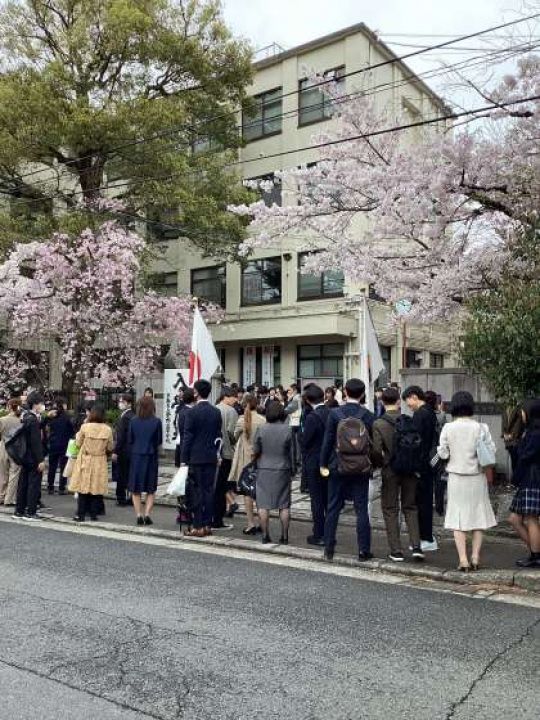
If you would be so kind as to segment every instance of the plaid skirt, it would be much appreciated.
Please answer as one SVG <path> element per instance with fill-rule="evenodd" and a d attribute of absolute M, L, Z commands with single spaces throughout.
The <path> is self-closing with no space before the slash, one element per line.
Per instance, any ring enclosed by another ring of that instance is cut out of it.
<path fill-rule="evenodd" d="M 540 516 L 540 488 L 524 488 L 518 490 L 514 496 L 509 511 L 521 515 L 535 515 Z"/>

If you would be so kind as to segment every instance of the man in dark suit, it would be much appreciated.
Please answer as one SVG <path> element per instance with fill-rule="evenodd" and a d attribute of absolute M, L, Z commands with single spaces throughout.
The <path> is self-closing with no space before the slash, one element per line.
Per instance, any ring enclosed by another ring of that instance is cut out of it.
<path fill-rule="evenodd" d="M 190 480 L 193 484 L 194 498 L 194 516 L 193 529 L 185 532 L 188 536 L 203 537 L 212 534 L 211 526 L 213 522 L 214 504 L 214 491 L 222 433 L 222 417 L 220 411 L 208 402 L 211 391 L 211 383 L 205 380 L 198 380 L 194 385 L 196 404 L 186 415 L 181 453 L 181 464 L 189 466 L 190 474 Z"/>
<path fill-rule="evenodd" d="M 122 394 L 119 399 L 118 406 L 121 411 L 121 415 L 116 426 L 116 437 L 114 450 L 112 460 L 116 465 L 116 493 L 117 505 L 122 506 L 130 505 L 131 503 L 128 497 L 128 486 L 130 463 L 129 430 L 131 420 L 134 416 L 133 405 L 133 397 L 129 394 Z"/>
<path fill-rule="evenodd" d="M 331 410 L 329 414 L 321 454 L 321 474 L 328 476 L 328 507 L 325 525 L 325 559 L 329 561 L 333 560 L 339 516 L 346 500 L 352 500 L 357 517 L 357 536 L 359 555 L 359 560 L 364 561 L 372 558 L 371 547 L 371 531 L 368 508 L 370 473 L 343 476 L 339 474 L 336 449 L 338 426 L 341 420 L 354 417 L 362 421 L 370 433 L 375 419 L 374 414 L 362 406 L 365 401 L 365 383 L 358 379 L 349 379 L 345 386 L 346 401 L 344 405 Z"/>
<path fill-rule="evenodd" d="M 307 542 L 312 545 L 324 545 L 324 531 L 328 500 L 328 479 L 321 476 L 320 472 L 321 462 L 321 450 L 324 438 L 326 425 L 330 410 L 324 405 L 324 392 L 317 384 L 311 384 L 305 389 L 304 398 L 311 411 L 306 414 L 300 438 L 304 468 L 310 495 L 313 524 L 313 533 L 307 538 Z"/>

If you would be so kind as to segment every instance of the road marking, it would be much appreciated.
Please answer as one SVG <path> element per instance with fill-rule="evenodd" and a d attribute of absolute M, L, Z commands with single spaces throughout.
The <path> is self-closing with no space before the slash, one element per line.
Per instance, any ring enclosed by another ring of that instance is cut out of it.
<path fill-rule="evenodd" d="M 262 563 L 277 566 L 383 584 L 398 585 L 413 589 L 485 600 L 507 603 L 540 609 L 540 597 L 535 596 L 502 591 L 480 589 L 476 591 L 469 586 L 444 582 L 445 587 L 431 585 L 429 579 L 421 577 L 396 576 L 379 570 L 369 570 L 358 567 L 351 567 L 282 555 L 269 554 L 234 548 L 229 546 L 190 542 L 121 531 L 109 530 L 89 524 L 81 525 L 58 522 L 50 523 L 45 520 L 29 524 L 22 520 L 17 520 L 5 515 L 0 514 L 0 522 L 15 524 L 21 526 L 69 533 L 82 536 L 87 535 L 111 540 L 135 543 L 165 548 L 177 551 L 208 554 L 221 557 Z"/>

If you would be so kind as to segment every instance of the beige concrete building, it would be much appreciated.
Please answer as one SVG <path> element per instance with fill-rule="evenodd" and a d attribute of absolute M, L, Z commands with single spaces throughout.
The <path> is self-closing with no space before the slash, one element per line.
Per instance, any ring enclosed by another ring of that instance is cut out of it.
<path fill-rule="evenodd" d="M 283 240 L 278 248 L 251 256 L 246 266 L 201 258 L 185 240 L 170 239 L 162 262 L 155 266 L 162 292 L 186 291 L 224 306 L 225 320 L 211 330 L 222 357 L 225 377 L 246 386 L 254 382 L 270 385 L 317 379 L 325 386 L 359 373 L 359 330 L 362 322 L 357 300 L 360 292 L 369 292 L 368 288 L 351 287 L 339 271 L 316 276 L 300 275 L 302 257 L 293 240 Z M 392 62 L 369 72 L 341 78 L 341 76 L 396 57 L 364 24 L 359 24 L 254 63 L 256 72 L 251 91 L 259 107 L 255 118 L 240 118 L 246 143 L 240 154 L 244 179 L 270 179 L 276 171 L 317 161 L 317 151 L 300 149 L 312 144 L 313 135 L 335 123 L 331 107 L 318 90 L 310 89 L 305 73 L 312 69 L 336 78 L 348 93 L 361 89 L 387 87 L 375 95 L 378 108 L 386 110 L 397 123 L 449 112 L 443 101 L 401 62 Z M 369 302 L 387 371 L 382 381 L 399 380 L 401 367 L 443 368 L 456 366 L 451 328 L 397 324 L 390 307 L 371 298 Z M 264 196 L 266 202 L 297 203 L 293 189 L 276 187 Z"/>

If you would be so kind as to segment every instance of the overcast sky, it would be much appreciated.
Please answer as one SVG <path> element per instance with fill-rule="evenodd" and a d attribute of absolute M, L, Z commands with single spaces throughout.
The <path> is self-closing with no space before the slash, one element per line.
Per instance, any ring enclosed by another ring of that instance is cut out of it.
<path fill-rule="evenodd" d="M 446 38 L 422 37 L 399 37 L 393 34 L 404 33 L 434 35 L 463 35 L 516 19 L 522 15 L 540 11 L 540 0 L 368 0 L 269 0 L 223 0 L 226 20 L 235 33 L 250 40 L 256 50 L 275 42 L 287 49 L 358 22 L 364 22 L 388 43 L 431 44 L 442 41 Z M 459 52 L 454 50 L 440 51 L 408 61 L 414 71 L 421 72 L 440 66 L 441 62 L 452 63 L 479 55 L 478 48 L 491 50 L 496 42 L 498 46 L 516 44 L 516 39 L 505 38 L 501 30 L 502 37 L 471 40 L 461 44 L 472 49 Z M 461 103 L 467 97 L 455 91 L 447 78 L 434 78 L 429 84 L 447 97 Z M 395 44 L 391 47 L 400 55 L 415 49 Z M 519 25 L 512 31 L 517 34 L 531 30 L 532 24 L 527 27 Z M 496 67 L 497 76 L 509 70 L 507 62 L 504 67 Z M 538 35 L 538 26 L 532 29 Z"/>

